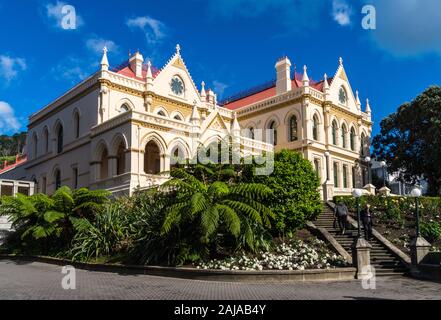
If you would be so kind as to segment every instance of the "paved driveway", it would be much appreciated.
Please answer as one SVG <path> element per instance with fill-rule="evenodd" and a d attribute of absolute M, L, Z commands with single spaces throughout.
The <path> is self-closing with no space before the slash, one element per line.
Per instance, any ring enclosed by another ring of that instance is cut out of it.
<path fill-rule="evenodd" d="M 441 284 L 419 281 L 406 278 L 378 278 L 376 290 L 363 290 L 360 281 L 299 283 L 292 282 L 276 283 L 240 283 L 210 282 L 178 279 L 141 275 L 127 275 L 76 270 L 76 290 L 64 290 L 61 285 L 64 275 L 61 267 L 40 263 L 33 263 L 4 260 L 0 262 L 0 299 L 131 299 L 144 299 L 215 300 L 219 299 L 236 300 L 311 299 L 327 300 L 342 299 L 441 299 Z"/>

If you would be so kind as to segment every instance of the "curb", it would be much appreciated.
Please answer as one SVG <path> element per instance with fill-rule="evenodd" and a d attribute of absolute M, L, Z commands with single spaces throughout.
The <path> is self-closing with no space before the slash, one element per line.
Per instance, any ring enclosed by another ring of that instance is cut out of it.
<path fill-rule="evenodd" d="M 356 275 L 356 268 L 316 269 L 318 270 L 270 270 L 256 271 L 234 270 L 209 270 L 190 268 L 129 265 L 107 264 L 95 264 L 79 262 L 74 262 L 69 260 L 42 256 L 21 256 L 4 254 L 0 254 L 0 260 L 27 261 L 44 263 L 62 266 L 67 265 L 71 265 L 79 269 L 91 271 L 116 273 L 128 275 L 147 275 L 207 281 L 230 282 L 271 282 L 294 281 L 298 282 L 323 281 L 343 281 L 354 280 Z"/>

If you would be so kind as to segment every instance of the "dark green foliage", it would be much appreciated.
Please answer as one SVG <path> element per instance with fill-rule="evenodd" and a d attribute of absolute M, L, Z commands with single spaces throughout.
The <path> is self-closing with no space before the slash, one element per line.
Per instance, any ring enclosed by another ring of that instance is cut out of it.
<path fill-rule="evenodd" d="M 423 223 L 421 226 L 421 235 L 430 242 L 432 243 L 441 240 L 441 222 L 430 221 L 429 222 Z"/>
<path fill-rule="evenodd" d="M 0 157 L 6 157 L 6 158 L 0 160 L 0 162 L 4 161 L 5 160 L 14 160 L 8 157 L 14 157 L 15 160 L 15 155 L 22 153 L 23 148 L 25 144 L 26 138 L 26 134 L 27 133 L 23 132 L 22 133 L 18 133 L 11 136 L 4 135 L 0 136 Z"/>
<path fill-rule="evenodd" d="M 381 121 L 381 132 L 373 140 L 374 152 L 377 158 L 386 160 L 392 172 L 400 171 L 404 180 L 410 183 L 418 182 L 418 177 L 424 176 L 427 180 L 429 184 L 429 194 L 434 195 L 441 195 L 441 87 L 434 86 L 429 88 L 410 103 L 406 103 L 399 107 L 397 111 Z"/>
<path fill-rule="evenodd" d="M 280 235 L 291 235 L 298 229 L 303 227 L 306 222 L 314 219 L 322 211 L 322 206 L 318 190 L 319 184 L 319 180 L 315 171 L 309 161 L 305 159 L 297 152 L 288 150 L 284 150 L 274 155 L 274 172 L 268 176 L 255 176 L 253 173 L 255 168 L 249 165 L 244 174 L 244 181 L 248 180 L 268 186 L 274 192 L 262 203 L 269 207 L 275 214 L 275 227 L 274 231 Z"/>
<path fill-rule="evenodd" d="M 33 253 L 44 254 L 48 254 L 54 252 L 58 253 L 68 247 L 74 235 L 74 225 L 78 219 L 85 219 L 85 217 L 93 220 L 95 214 L 101 210 L 104 204 L 108 202 L 108 193 L 100 191 L 89 191 L 85 189 L 81 189 L 73 192 L 67 187 L 62 187 L 54 193 L 51 197 L 41 194 L 34 195 L 29 197 L 19 194 L 15 197 L 2 197 L 0 207 L 0 215 L 7 215 L 11 218 L 15 231 L 8 242 L 13 243 L 16 250 L 29 251 Z"/>

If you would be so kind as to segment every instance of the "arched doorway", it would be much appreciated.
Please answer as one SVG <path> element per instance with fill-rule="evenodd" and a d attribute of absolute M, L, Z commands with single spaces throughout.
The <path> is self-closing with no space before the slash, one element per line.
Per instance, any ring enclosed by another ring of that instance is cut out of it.
<path fill-rule="evenodd" d="M 160 173 L 161 170 L 160 165 L 161 167 L 160 150 L 156 142 L 152 141 L 150 141 L 146 146 L 145 150 L 144 163 L 144 169 L 145 173 L 150 174 L 156 174 Z"/>
<path fill-rule="evenodd" d="M 100 164 L 100 180 L 102 180 L 108 178 L 108 152 L 107 148 L 104 148 L 101 153 Z"/>
<path fill-rule="evenodd" d="M 125 173 L 126 171 L 125 151 L 125 147 L 122 141 L 118 147 L 117 152 L 117 175 L 121 175 Z"/>

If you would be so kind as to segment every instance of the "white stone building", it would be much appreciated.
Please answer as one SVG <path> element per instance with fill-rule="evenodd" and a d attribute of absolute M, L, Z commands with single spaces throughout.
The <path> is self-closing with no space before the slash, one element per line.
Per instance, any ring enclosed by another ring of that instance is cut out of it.
<path fill-rule="evenodd" d="M 172 158 L 193 158 L 200 145 L 207 146 L 228 137 L 240 142 L 242 154 L 258 154 L 278 150 L 287 148 L 297 150 L 313 163 L 321 179 L 321 191 L 324 199 L 331 199 L 333 195 L 349 194 L 354 187 L 364 187 L 367 183 L 367 168 L 362 159 L 369 154 L 369 143 L 372 129 L 371 112 L 368 100 L 363 112 L 358 94 L 353 92 L 341 60 L 334 77 L 317 82 L 309 79 L 306 66 L 302 75 L 291 73 L 291 62 L 285 56 L 276 63 L 277 80 L 218 104 L 215 92 L 202 85 L 199 91 L 193 81 L 177 46 L 175 53 L 163 68 L 157 70 L 138 53 L 130 57 L 129 62 L 110 70 L 105 48 L 99 71 L 30 117 L 27 142 L 28 160 L 14 169 L 0 174 L 0 178 L 34 181 L 38 192 L 51 193 L 60 186 L 102 188 L 112 191 L 115 195 L 131 193 L 136 189 L 162 184 L 169 176 L 159 173 L 169 171 Z"/>
<path fill-rule="evenodd" d="M 187 159 L 195 156 L 200 145 L 208 146 L 233 137 L 242 147 L 242 155 L 274 151 L 272 145 L 240 136 L 240 128 L 235 113 L 218 105 L 213 90 L 197 89 L 181 56 L 179 45 L 175 53 L 161 70 L 156 69 L 149 62 L 145 64 L 141 53 L 134 54 L 126 64 L 110 69 L 106 49 L 104 49 L 100 70 L 30 117 L 27 140 L 27 161 L 11 170 L 0 174 L 0 178 L 34 181 L 38 192 L 51 194 L 63 184 L 73 188 L 87 187 L 93 189 L 107 189 L 115 195 L 128 194 L 139 188 L 146 188 L 163 183 L 170 176 L 160 173 L 170 171 L 171 159 Z"/>

